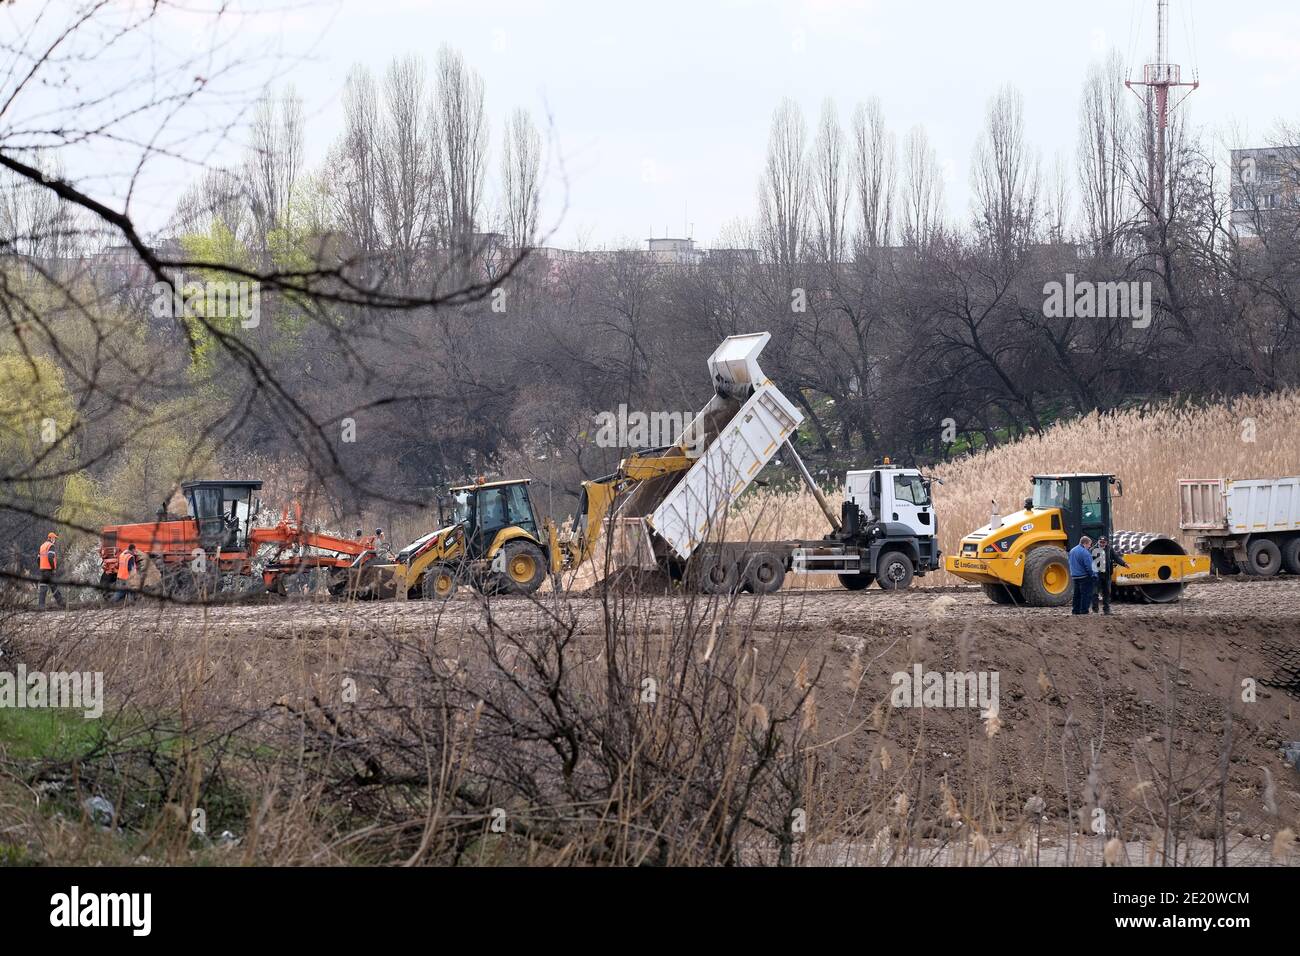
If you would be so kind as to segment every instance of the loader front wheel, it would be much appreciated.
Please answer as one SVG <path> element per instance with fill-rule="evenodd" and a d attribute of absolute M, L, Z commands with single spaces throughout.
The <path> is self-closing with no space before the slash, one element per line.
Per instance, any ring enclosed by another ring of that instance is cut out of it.
<path fill-rule="evenodd" d="M 1024 577 L 1021 589 L 1026 605 L 1034 607 L 1061 607 L 1072 602 L 1073 590 L 1069 569 L 1068 553 L 1062 548 L 1054 546 L 1043 546 L 1031 550 L 1025 561 Z"/>
<path fill-rule="evenodd" d="M 869 573 L 864 572 L 862 573 L 846 573 L 838 575 L 839 582 L 846 589 L 852 591 L 860 591 L 865 590 L 871 586 L 875 579 L 873 575 Z"/>
<path fill-rule="evenodd" d="M 527 540 L 516 540 L 508 543 L 503 547 L 505 572 L 495 575 L 497 592 L 508 594 L 531 594 L 538 590 L 547 575 L 547 564 L 544 554 L 538 546 Z"/>
<path fill-rule="evenodd" d="M 441 602 L 447 600 L 454 595 L 458 583 L 454 574 L 450 568 L 445 565 L 434 565 L 427 570 L 421 581 L 421 596 L 424 600 Z"/>

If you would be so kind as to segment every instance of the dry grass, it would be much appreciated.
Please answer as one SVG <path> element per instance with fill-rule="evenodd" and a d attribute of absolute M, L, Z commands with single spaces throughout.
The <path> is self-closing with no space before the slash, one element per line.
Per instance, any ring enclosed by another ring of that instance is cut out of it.
<path fill-rule="evenodd" d="M 1300 443 L 1297 439 L 1297 423 L 1300 419 L 1300 392 L 1291 391 L 1262 397 L 1249 397 L 1210 407 L 1151 406 L 1107 415 L 1096 414 L 1048 429 L 1044 434 L 966 457 L 935 468 L 933 473 L 945 482 L 934 489 L 939 518 L 940 544 L 944 554 L 953 554 L 962 536 L 989 521 L 992 500 L 1003 514 L 1019 508 L 1029 491 L 1029 477 L 1036 473 L 1095 471 L 1118 474 L 1124 484 L 1124 496 L 1115 503 L 1115 528 L 1179 535 L 1177 481 L 1181 478 L 1261 478 L 1300 474 Z M 733 514 L 727 536 L 736 539 L 819 538 L 827 532 L 826 520 L 810 494 L 751 495 Z M 944 572 L 924 578 L 927 585 L 959 583 Z M 817 584 L 831 587 L 833 579 L 822 578 Z M 805 582 L 792 577 L 791 586 L 805 586 Z"/>

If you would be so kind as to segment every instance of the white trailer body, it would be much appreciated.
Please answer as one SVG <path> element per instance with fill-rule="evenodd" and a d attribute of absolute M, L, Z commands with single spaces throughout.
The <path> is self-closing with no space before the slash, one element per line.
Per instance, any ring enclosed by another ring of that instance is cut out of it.
<path fill-rule="evenodd" d="M 1180 528 L 1197 534 L 1196 546 L 1216 559 L 1216 570 L 1231 572 L 1235 565 L 1250 574 L 1268 576 L 1284 569 L 1300 575 L 1300 476 L 1273 479 L 1184 479 L 1179 482 Z"/>
<path fill-rule="evenodd" d="M 716 394 L 693 421 L 687 436 L 704 435 L 719 412 L 747 395 L 738 412 L 718 428 L 717 437 L 708 443 L 696 460 L 646 519 L 649 525 L 683 561 L 709 536 L 711 529 L 720 527 L 729 506 L 749 485 L 803 421 L 803 415 L 763 373 L 756 360 L 770 338 L 770 332 L 728 337 L 709 358 L 708 363 Z"/>

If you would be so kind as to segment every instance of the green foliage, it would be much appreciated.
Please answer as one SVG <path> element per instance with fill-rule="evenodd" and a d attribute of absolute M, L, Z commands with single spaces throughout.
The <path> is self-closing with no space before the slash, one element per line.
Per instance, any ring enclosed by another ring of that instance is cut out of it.
<path fill-rule="evenodd" d="M 191 337 L 191 371 L 201 376 L 213 370 L 217 353 L 216 340 L 211 329 L 233 336 L 240 328 L 240 316 L 221 313 L 205 293 L 200 283 L 221 283 L 234 281 L 231 275 L 219 268 L 199 270 L 198 275 L 186 275 L 179 291 L 184 307 L 183 320 Z M 240 269 L 252 269 L 252 257 L 248 250 L 222 222 L 216 220 L 207 234 L 191 234 L 180 238 L 182 247 L 190 258 Z"/>
<path fill-rule="evenodd" d="M 149 519 L 160 506 L 172 498 L 180 482 L 197 477 L 214 466 L 215 450 L 214 443 L 200 439 L 206 405 L 199 396 L 192 396 L 173 400 L 133 414 L 126 423 L 127 432 L 131 437 L 128 454 L 122 456 L 116 468 L 106 479 L 100 500 L 109 521 L 136 521 Z"/>
<path fill-rule="evenodd" d="M 92 519 L 98 508 L 94 482 L 79 468 L 76 435 L 77 415 L 61 369 L 47 358 L 13 353 L 0 354 L 0 474 L 4 474 L 0 495 L 17 509 L 43 512 L 53 507 L 56 520 L 78 525 Z"/>
<path fill-rule="evenodd" d="M 0 750 L 10 759 L 29 760 L 33 759 L 68 760 L 77 758 L 92 749 L 100 739 L 101 725 L 99 721 L 87 720 L 81 711 L 49 708 L 7 708 L 0 708 Z"/>

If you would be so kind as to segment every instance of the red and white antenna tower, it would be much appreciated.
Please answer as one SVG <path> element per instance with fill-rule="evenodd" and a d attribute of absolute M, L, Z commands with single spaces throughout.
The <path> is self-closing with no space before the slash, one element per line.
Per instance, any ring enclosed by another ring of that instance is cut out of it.
<path fill-rule="evenodd" d="M 1147 137 L 1148 183 L 1148 210 L 1153 224 L 1163 221 L 1168 188 L 1167 181 L 1167 137 L 1169 114 L 1193 91 L 1199 87 L 1199 78 L 1195 77 L 1189 82 L 1181 81 L 1181 66 L 1169 62 L 1168 46 L 1169 28 L 1169 0 L 1157 0 L 1157 26 L 1155 62 L 1145 64 L 1142 81 L 1125 80 L 1128 88 L 1145 87 L 1144 101 L 1147 105 L 1149 129 Z M 1170 90 L 1187 86 L 1188 92 L 1171 107 L 1170 102 Z"/>

